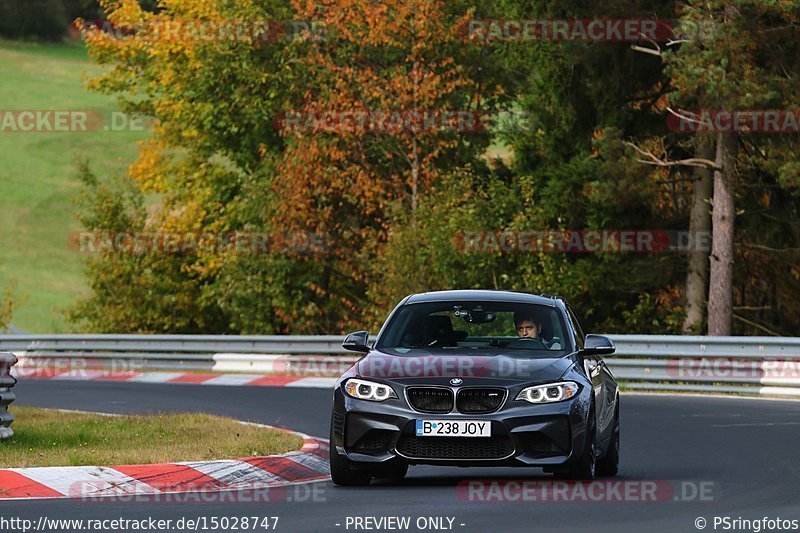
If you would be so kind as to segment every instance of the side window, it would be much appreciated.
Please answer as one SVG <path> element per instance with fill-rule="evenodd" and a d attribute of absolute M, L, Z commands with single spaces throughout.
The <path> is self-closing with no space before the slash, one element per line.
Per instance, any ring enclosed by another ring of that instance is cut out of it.
<path fill-rule="evenodd" d="M 575 333 L 579 349 L 582 349 L 584 346 L 584 338 L 585 336 L 581 327 L 571 307 L 567 306 L 567 312 L 570 324 Z"/>

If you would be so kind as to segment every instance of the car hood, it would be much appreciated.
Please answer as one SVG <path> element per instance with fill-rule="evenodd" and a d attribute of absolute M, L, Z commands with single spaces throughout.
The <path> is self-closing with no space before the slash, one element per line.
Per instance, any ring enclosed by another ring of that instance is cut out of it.
<path fill-rule="evenodd" d="M 357 363 L 357 374 L 365 378 L 374 378 L 408 385 L 412 383 L 439 384 L 450 384 L 450 380 L 456 378 L 461 379 L 464 386 L 487 382 L 509 385 L 525 382 L 541 383 L 558 380 L 575 364 L 571 357 L 527 358 L 505 354 L 486 356 L 477 356 L 469 354 L 439 354 L 405 355 L 401 356 L 372 351 Z"/>

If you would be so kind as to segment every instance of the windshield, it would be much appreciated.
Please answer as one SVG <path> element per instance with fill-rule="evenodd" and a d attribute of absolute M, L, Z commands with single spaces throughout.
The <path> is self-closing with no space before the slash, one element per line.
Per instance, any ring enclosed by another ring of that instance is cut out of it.
<path fill-rule="evenodd" d="M 473 355 L 477 351 L 502 353 L 506 352 L 516 357 L 558 357 L 565 354 L 568 348 L 560 313 L 553 307 L 541 305 L 506 302 L 448 301 L 411 304 L 405 305 L 392 317 L 376 347 L 378 350 L 399 355 L 416 355 L 436 350 L 449 352 L 463 350 Z"/>

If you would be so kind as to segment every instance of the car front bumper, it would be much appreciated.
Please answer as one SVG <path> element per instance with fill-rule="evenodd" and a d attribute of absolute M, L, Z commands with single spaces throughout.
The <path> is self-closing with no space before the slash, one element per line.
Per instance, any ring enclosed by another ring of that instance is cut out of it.
<path fill-rule="evenodd" d="M 555 468 L 568 464 L 572 459 L 574 451 L 585 449 L 586 423 L 591 403 L 591 388 L 584 387 L 574 399 L 548 404 L 534 404 L 514 400 L 516 392 L 511 390 L 500 410 L 486 414 L 429 414 L 414 411 L 402 397 L 381 402 L 373 402 L 351 398 L 338 387 L 335 391 L 332 424 L 333 444 L 339 454 L 345 456 L 356 465 L 363 464 L 367 467 L 400 461 L 410 464 L 461 466 L 521 466 Z M 416 437 L 416 420 L 480 420 L 491 421 L 492 437 Z"/>

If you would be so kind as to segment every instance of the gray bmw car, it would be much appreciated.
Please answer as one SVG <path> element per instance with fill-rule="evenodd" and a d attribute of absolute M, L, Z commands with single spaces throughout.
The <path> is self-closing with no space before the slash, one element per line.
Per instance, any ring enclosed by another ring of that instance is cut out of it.
<path fill-rule="evenodd" d="M 374 478 L 403 478 L 409 465 L 490 466 L 542 467 L 546 472 L 578 479 L 591 479 L 598 475 L 615 475 L 618 471 L 620 432 L 618 384 L 601 357 L 616 350 L 611 340 L 601 335 L 585 335 L 571 307 L 562 298 L 502 291 L 462 290 L 417 294 L 406 297 L 395 307 L 371 346 L 366 330 L 348 334 L 342 346 L 365 355 L 339 378 L 335 387 L 331 428 L 330 458 L 332 479 L 338 485 L 366 485 Z"/>

